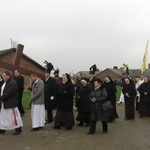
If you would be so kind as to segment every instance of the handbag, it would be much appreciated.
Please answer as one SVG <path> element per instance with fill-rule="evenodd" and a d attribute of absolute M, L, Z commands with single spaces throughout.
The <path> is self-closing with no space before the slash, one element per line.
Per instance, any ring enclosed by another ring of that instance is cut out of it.
<path fill-rule="evenodd" d="M 102 104 L 102 108 L 103 110 L 107 110 L 113 108 L 110 101 L 106 101 L 106 102 Z"/>

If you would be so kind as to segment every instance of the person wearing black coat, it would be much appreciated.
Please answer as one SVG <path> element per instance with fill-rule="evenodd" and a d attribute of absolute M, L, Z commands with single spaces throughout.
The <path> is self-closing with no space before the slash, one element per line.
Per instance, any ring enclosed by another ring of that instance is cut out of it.
<path fill-rule="evenodd" d="M 91 71 L 89 73 L 89 82 L 90 82 L 92 86 L 92 90 L 94 90 L 94 80 L 96 79 L 95 74 L 95 72 Z"/>
<path fill-rule="evenodd" d="M 124 95 L 125 103 L 125 120 L 130 120 L 135 118 L 135 108 L 134 104 L 135 104 L 136 91 L 135 86 L 132 80 L 128 77 L 126 77 L 125 80 L 125 85 L 123 87 L 122 91 Z"/>
<path fill-rule="evenodd" d="M 105 79 L 105 80 L 104 84 L 103 84 L 107 92 L 107 97 L 108 95 L 107 99 L 112 103 L 110 104 L 114 107 L 110 110 L 109 122 L 113 122 L 116 118 L 119 118 L 116 110 L 116 91 L 117 93 L 116 87 L 116 83 L 112 80 L 110 76 L 106 76 Z"/>
<path fill-rule="evenodd" d="M 56 92 L 57 88 L 56 81 L 55 79 L 51 77 L 51 73 L 49 71 L 45 71 L 45 75 L 44 86 L 44 91 L 45 89 L 44 94 L 45 104 L 45 108 L 47 111 L 47 118 L 46 123 L 50 123 L 53 122 L 53 111 L 56 107 L 56 101 L 55 97 L 57 90 Z"/>
<path fill-rule="evenodd" d="M 83 78 L 81 81 L 82 86 L 79 91 L 78 96 L 79 105 L 78 108 L 78 114 L 76 120 L 79 121 L 81 121 L 76 125 L 79 126 L 83 126 L 84 124 L 85 123 L 86 123 L 85 126 L 89 126 L 90 122 L 90 100 L 89 96 L 92 88 L 91 84 L 87 81 L 88 80 Z"/>
<path fill-rule="evenodd" d="M 96 64 L 95 64 L 90 67 L 89 76 L 89 81 L 91 84 L 93 88 L 94 91 L 94 80 L 96 79 L 95 74 L 96 71 L 98 71 Z"/>
<path fill-rule="evenodd" d="M 21 126 L 23 126 L 22 121 L 18 108 L 18 92 L 17 83 L 12 79 L 11 74 L 9 71 L 4 71 L 2 76 L 3 76 L 4 83 L 3 84 L 1 87 L 0 92 L 0 101 L 1 105 L 0 110 L 0 134 L 4 134 L 6 130 L 8 130 L 15 129 L 15 133 L 14 131 L 13 135 L 19 135 L 22 131 Z"/>
<path fill-rule="evenodd" d="M 61 127 L 65 127 L 66 130 L 71 130 L 73 128 L 74 124 L 73 106 L 74 87 L 74 86 L 71 81 L 70 75 L 66 73 L 66 74 L 63 75 L 62 80 L 63 81 L 61 85 L 60 84 L 59 89 L 57 93 L 58 97 L 58 105 L 56 115 L 54 119 L 54 128 L 56 129 L 60 129 Z"/>
<path fill-rule="evenodd" d="M 80 104 L 79 105 L 80 101 L 79 103 L 78 98 L 79 92 L 82 86 L 81 81 L 83 77 L 83 74 L 80 72 L 78 72 L 77 75 L 75 82 L 75 106 L 77 109 L 78 111 L 78 108 Z"/>
<path fill-rule="evenodd" d="M 23 93 L 24 87 L 24 77 L 20 74 L 19 70 L 15 70 L 14 73 L 15 76 L 14 79 L 16 81 L 18 88 L 18 108 L 20 112 L 20 113 L 22 117 L 25 113 L 25 111 L 23 107 L 22 100 Z"/>
<path fill-rule="evenodd" d="M 150 82 L 148 77 L 144 77 L 144 83 L 142 83 L 139 87 L 140 99 L 139 108 L 138 106 L 138 111 L 140 115 L 141 116 L 138 116 L 142 118 L 143 116 L 150 117 Z"/>

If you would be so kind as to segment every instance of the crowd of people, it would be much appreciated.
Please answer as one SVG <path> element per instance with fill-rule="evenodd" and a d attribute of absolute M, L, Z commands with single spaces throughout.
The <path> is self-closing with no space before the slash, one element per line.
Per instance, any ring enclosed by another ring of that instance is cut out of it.
<path fill-rule="evenodd" d="M 43 80 L 39 78 L 37 73 L 34 72 L 31 74 L 32 84 L 26 88 L 31 91 L 31 97 L 30 101 L 31 111 L 32 132 L 40 130 L 47 124 L 54 122 L 54 129 L 59 129 L 63 128 L 66 130 L 72 130 L 75 125 L 75 119 L 78 121 L 76 127 L 85 126 L 89 127 L 87 134 L 94 134 L 96 130 L 96 125 L 97 121 L 101 121 L 102 125 L 102 133 L 108 133 L 108 122 L 114 122 L 118 118 L 119 118 L 116 107 L 116 95 L 117 91 L 115 82 L 110 76 L 106 76 L 103 81 L 95 76 L 96 68 L 90 68 L 89 78 L 85 78 L 81 72 L 77 73 L 75 82 L 72 81 L 71 77 L 67 72 L 63 75 L 62 79 L 58 78 L 59 71 L 55 72 L 55 78 L 51 77 L 51 71 L 53 67 L 51 63 L 47 63 L 47 67 L 45 71 L 45 79 Z M 22 128 L 23 124 L 21 118 L 25 113 L 22 103 L 22 96 L 24 88 L 24 78 L 20 74 L 19 70 L 14 70 L 14 78 L 9 71 L 4 71 L 0 79 L 0 134 L 4 134 L 6 130 L 10 130 L 15 129 L 14 135 L 18 135 L 22 132 Z M 142 75 L 134 81 L 125 73 L 123 72 L 121 82 L 121 89 L 120 100 L 118 104 L 123 103 L 125 104 L 125 120 L 130 120 L 135 118 L 135 110 L 139 112 L 139 117 L 150 117 L 150 82 L 148 77 Z M 76 119 L 74 116 L 74 105 L 77 109 L 77 114 Z M 56 112 L 55 117 L 53 112 L 56 108 Z"/>

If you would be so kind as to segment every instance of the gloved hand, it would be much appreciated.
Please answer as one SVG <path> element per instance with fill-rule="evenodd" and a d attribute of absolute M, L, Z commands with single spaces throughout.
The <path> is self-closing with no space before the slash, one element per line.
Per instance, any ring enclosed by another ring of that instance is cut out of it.
<path fill-rule="evenodd" d="M 54 96 L 52 96 L 51 95 L 50 100 L 54 100 Z"/>

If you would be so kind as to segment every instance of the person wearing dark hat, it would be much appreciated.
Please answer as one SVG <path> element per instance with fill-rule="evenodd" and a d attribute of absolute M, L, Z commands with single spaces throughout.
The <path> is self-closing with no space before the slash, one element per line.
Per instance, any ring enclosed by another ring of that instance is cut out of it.
<path fill-rule="evenodd" d="M 55 78 L 56 76 L 58 79 L 59 75 L 59 70 L 58 68 L 55 70 L 54 71 Z"/>
<path fill-rule="evenodd" d="M 47 118 L 46 123 L 50 123 L 53 122 L 53 111 L 55 108 L 56 103 L 55 101 L 56 87 L 56 83 L 55 79 L 51 77 L 51 71 L 53 70 L 53 66 L 50 62 L 49 64 L 46 60 L 46 65 L 47 63 L 45 73 L 44 87 L 45 91 L 44 91 L 45 107 L 46 111 L 47 109 Z"/>
<path fill-rule="evenodd" d="M 55 118 L 54 119 L 54 128 L 56 129 L 60 129 L 61 127 L 65 127 L 66 130 L 71 130 L 73 127 L 74 123 L 73 106 L 74 87 L 74 86 L 71 81 L 71 78 L 69 74 L 65 73 L 62 78 L 62 84 L 61 84 L 57 93 L 58 97 L 58 106 Z"/>
<path fill-rule="evenodd" d="M 96 77 L 95 76 L 95 72 L 98 70 L 95 64 L 94 65 L 90 67 L 89 76 L 89 81 L 92 85 L 94 90 L 94 80 Z"/>

